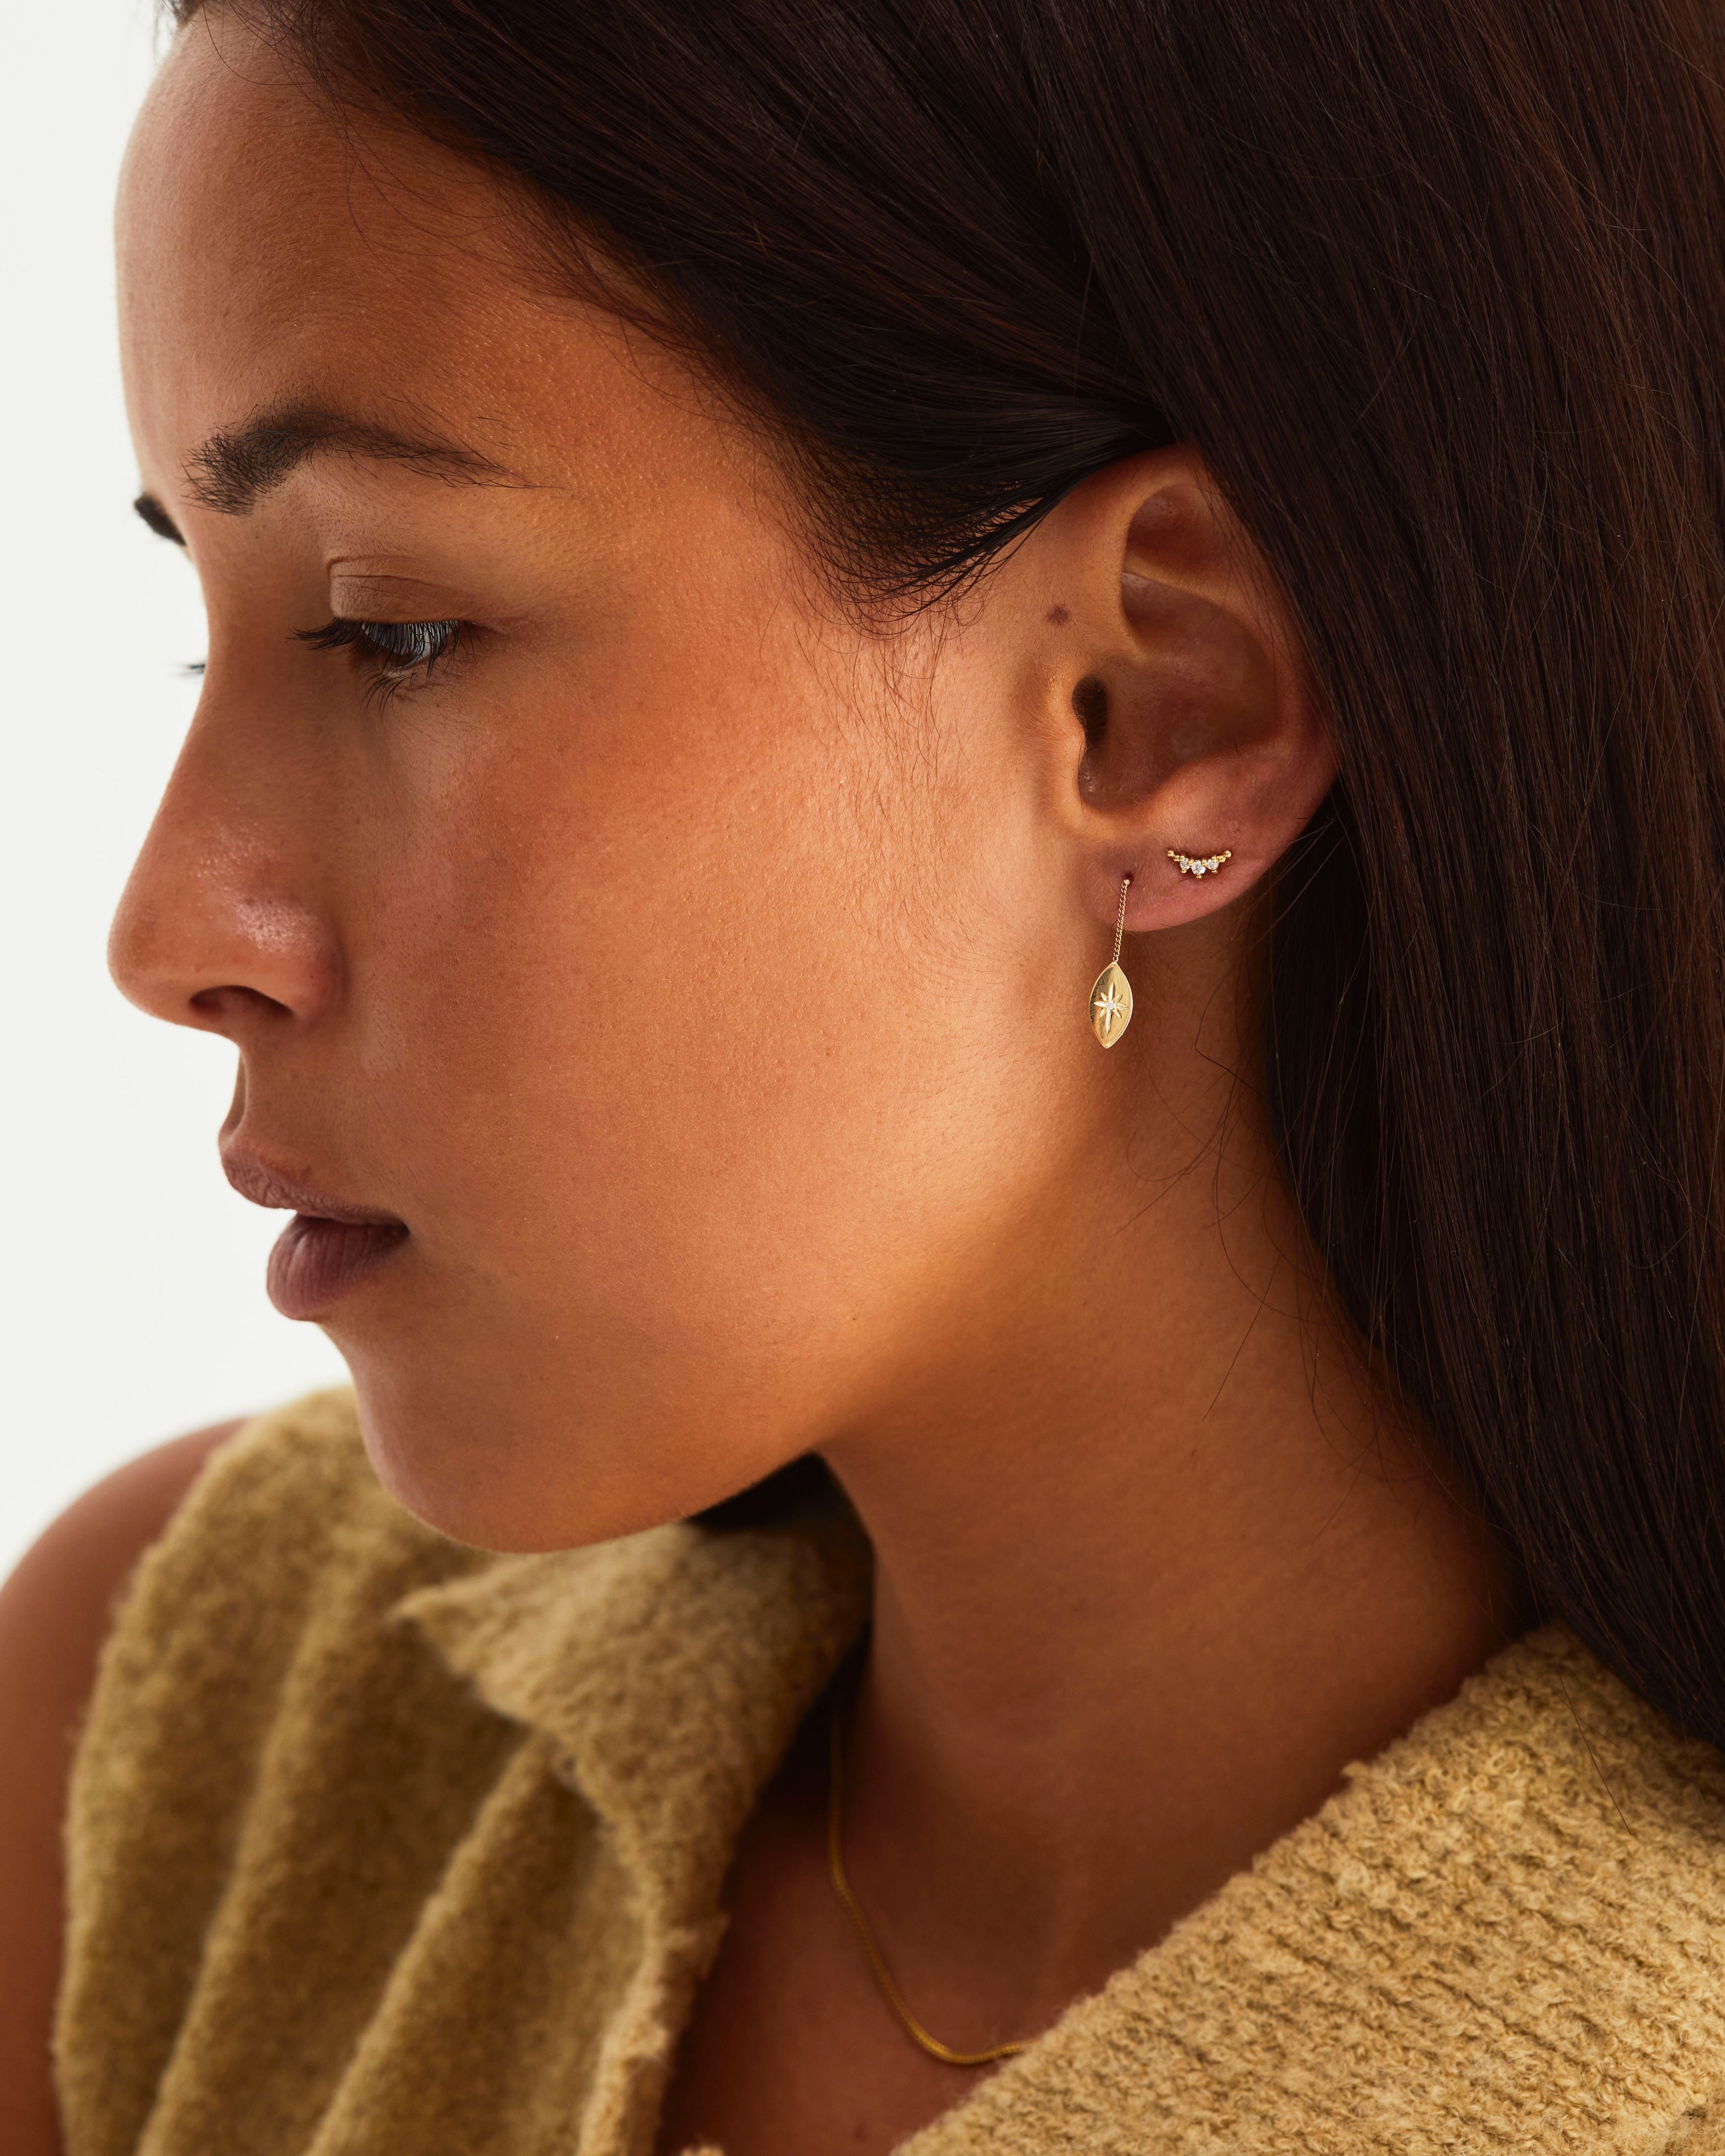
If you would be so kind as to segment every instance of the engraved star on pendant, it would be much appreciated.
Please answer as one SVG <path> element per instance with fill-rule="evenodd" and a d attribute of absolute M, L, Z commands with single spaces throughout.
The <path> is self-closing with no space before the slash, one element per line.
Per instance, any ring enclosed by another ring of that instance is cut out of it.
<path fill-rule="evenodd" d="M 1117 963 L 1111 963 L 1097 978 L 1091 993 L 1090 1009 L 1091 1024 L 1098 1041 L 1106 1048 L 1114 1045 L 1129 1025 L 1132 1011 L 1132 993 L 1127 978 Z"/>

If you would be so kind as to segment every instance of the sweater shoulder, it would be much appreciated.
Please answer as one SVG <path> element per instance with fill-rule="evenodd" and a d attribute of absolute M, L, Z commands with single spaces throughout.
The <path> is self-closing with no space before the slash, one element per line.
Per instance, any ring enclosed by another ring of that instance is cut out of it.
<path fill-rule="evenodd" d="M 401 1595 L 495 1561 L 453 1543 L 409 1515 L 379 1484 L 364 1451 L 352 1392 L 344 1388 L 314 1394 L 254 1419 L 212 1454 L 167 1528 L 143 1557 L 121 1600 L 103 1652 L 73 1779 L 72 1825 L 97 1804 L 105 1774 L 118 1763 L 124 1782 L 136 1784 L 141 1748 L 177 1754 L 188 1778 L 239 1760 L 268 1727 L 288 1674 L 312 1634 L 334 1621 L 349 1629 L 383 1617 Z"/>
<path fill-rule="evenodd" d="M 344 1387 L 309 1395 L 252 1420 L 212 1454 L 164 1532 L 145 1554 L 120 1603 L 100 1664 L 84 1748 L 144 1692 L 195 1696 L 215 1684 L 226 1692 L 242 1671 L 253 1691 L 332 1598 L 347 1599 L 369 1578 L 384 1594 L 406 1568 L 415 1584 L 485 1562 L 412 1518 L 380 1486 L 365 1454 L 352 1392 Z"/>
<path fill-rule="evenodd" d="M 414 1520 L 382 1489 L 367 1460 L 351 1391 L 314 1394 L 254 1420 L 212 1454 L 170 1524 L 138 1564 L 105 1646 L 72 1774 L 66 1820 L 67 1952 L 57 2035 L 62 2102 L 70 2121 L 102 2119 L 119 2147 L 140 2131 L 198 1978 L 212 1923 L 247 1871 L 243 1853 L 280 1814 L 326 1801 L 336 1815 L 319 1830 L 326 1843 L 341 1845 L 340 1818 L 388 1797 L 366 1780 L 366 1733 L 377 1775 L 398 1764 L 384 1740 L 393 1721 L 428 1742 L 474 1743 L 473 1717 L 450 1700 L 451 1679 L 393 1620 L 402 1597 L 495 1563 Z"/>

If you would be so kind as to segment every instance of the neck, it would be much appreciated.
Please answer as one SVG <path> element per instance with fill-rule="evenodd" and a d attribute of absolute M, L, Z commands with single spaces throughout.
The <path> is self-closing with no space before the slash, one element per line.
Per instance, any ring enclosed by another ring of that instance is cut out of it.
<path fill-rule="evenodd" d="M 852 1738 L 847 1851 L 855 1882 L 906 1990 L 936 2032 L 961 2049 L 1033 2032 L 1142 1950 L 1337 1789 L 1348 1763 L 1370 1755 L 1455 1689 L 1507 1636 L 1514 1614 L 1486 1537 L 1426 1464 L 1410 1432 L 1373 1393 L 1296 1253 L 1301 1238 L 1273 1173 L 1266 1137 L 1234 1127 L 1217 1157 L 1155 1188 L 1132 1176 L 1072 1219 L 1019 1235 L 1011 1277 L 996 1279 L 987 1323 L 919 1370 L 910 1408 L 828 1451 L 875 1544 L 875 1627 Z"/>

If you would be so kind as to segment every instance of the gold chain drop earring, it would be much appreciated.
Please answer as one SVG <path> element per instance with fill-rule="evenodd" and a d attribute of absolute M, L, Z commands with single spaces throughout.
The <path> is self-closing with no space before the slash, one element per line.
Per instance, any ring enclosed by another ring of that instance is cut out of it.
<path fill-rule="evenodd" d="M 1091 992 L 1089 1007 L 1091 1023 L 1098 1041 L 1106 1049 L 1116 1045 L 1129 1025 L 1132 1014 L 1133 1000 L 1131 985 L 1119 965 L 1128 893 L 1133 878 L 1127 875 L 1122 881 L 1112 959 L 1097 977 Z"/>

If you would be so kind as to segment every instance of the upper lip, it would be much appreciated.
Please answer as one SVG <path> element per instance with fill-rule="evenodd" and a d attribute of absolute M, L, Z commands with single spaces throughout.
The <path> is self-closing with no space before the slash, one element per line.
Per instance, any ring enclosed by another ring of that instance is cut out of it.
<path fill-rule="evenodd" d="M 228 1183 L 243 1196 L 263 1208 L 289 1210 L 308 1216 L 360 1226 L 400 1228 L 404 1225 L 398 1217 L 377 1209 L 342 1203 L 311 1187 L 286 1177 L 250 1154 L 223 1153 L 222 1164 Z"/>

